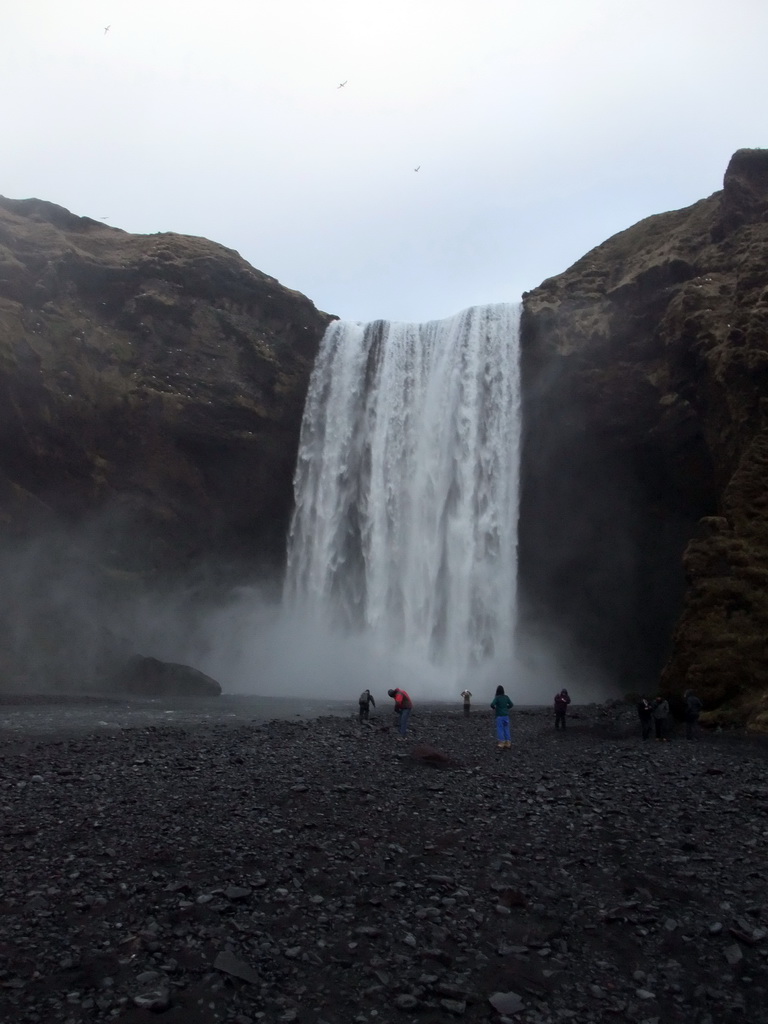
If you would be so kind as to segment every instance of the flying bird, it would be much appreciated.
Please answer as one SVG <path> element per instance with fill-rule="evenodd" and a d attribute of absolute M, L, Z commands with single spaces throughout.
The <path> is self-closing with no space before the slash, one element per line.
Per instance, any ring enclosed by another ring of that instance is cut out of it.
<path fill-rule="evenodd" d="M 420 165 L 414 168 L 414 172 L 418 172 L 420 169 Z"/>
<path fill-rule="evenodd" d="M 109 26 L 104 27 L 104 34 L 106 35 L 110 29 L 111 25 L 107 25 Z"/>
<path fill-rule="evenodd" d="M 345 80 L 345 81 L 339 84 L 337 88 L 340 89 L 344 87 L 347 83 L 348 80 Z"/>

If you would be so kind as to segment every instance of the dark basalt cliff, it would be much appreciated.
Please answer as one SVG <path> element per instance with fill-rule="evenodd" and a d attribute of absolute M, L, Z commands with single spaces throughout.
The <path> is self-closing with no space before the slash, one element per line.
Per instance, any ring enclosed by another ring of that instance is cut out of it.
<path fill-rule="evenodd" d="M 318 311 L 308 299 L 251 267 L 237 253 L 204 239 L 170 234 L 133 236 L 44 201 L 0 199 L 0 569 L 4 591 L 0 617 L 0 686 L 88 685 L 131 652 L 100 614 L 108 599 L 181 585 L 201 591 L 281 570 L 292 503 L 292 481 L 304 400 L 318 343 L 332 316 Z"/>
<path fill-rule="evenodd" d="M 173 234 L 131 235 L 42 201 L 0 199 L 0 510 L 4 536 L 29 533 L 31 522 L 102 520 L 118 525 L 116 563 L 122 568 L 178 570 L 204 555 L 253 565 L 255 560 L 281 559 L 292 498 L 291 483 L 308 378 L 319 341 L 331 317 L 318 311 L 307 298 L 251 267 L 237 253 L 204 239 Z"/>
<path fill-rule="evenodd" d="M 574 663 L 583 658 L 629 690 L 659 686 L 675 696 L 693 687 L 718 719 L 768 728 L 768 150 L 740 150 L 731 158 L 721 191 L 685 209 L 648 218 L 597 247 L 564 273 L 524 296 L 523 330 L 524 436 L 520 528 L 520 571 L 524 629 L 535 630 L 545 621 L 549 638 L 560 638 Z"/>
<path fill-rule="evenodd" d="M 524 419 L 519 550 L 521 631 L 558 649 L 566 669 L 595 671 L 623 691 L 664 689 L 675 697 L 691 686 L 705 700 L 711 719 L 768 726 L 768 153 L 742 149 L 730 161 L 722 190 L 690 208 L 649 218 L 600 245 L 564 273 L 524 297 L 522 352 Z M 87 669 L 62 639 L 88 624 L 94 634 L 103 628 L 91 601 L 75 624 L 71 608 L 38 582 L 65 578 L 67 600 L 80 577 L 91 594 L 153 580 L 178 580 L 211 565 L 225 585 L 282 567 L 301 417 L 312 362 L 329 316 L 224 248 L 206 240 L 170 234 L 133 236 L 39 200 L 0 200 L 0 558 L 6 608 L 0 611 L 0 684 L 18 671 L 9 650 L 65 651 L 62 679 L 82 678 Z"/>

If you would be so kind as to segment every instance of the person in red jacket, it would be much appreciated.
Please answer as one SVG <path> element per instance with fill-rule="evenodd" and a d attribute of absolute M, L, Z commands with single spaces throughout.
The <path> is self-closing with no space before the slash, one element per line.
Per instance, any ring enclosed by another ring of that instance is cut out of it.
<path fill-rule="evenodd" d="M 388 690 L 388 696 L 394 698 L 395 702 L 395 712 L 399 718 L 399 731 L 401 739 L 405 739 L 407 730 L 408 722 L 413 705 L 407 692 L 398 688 Z"/>

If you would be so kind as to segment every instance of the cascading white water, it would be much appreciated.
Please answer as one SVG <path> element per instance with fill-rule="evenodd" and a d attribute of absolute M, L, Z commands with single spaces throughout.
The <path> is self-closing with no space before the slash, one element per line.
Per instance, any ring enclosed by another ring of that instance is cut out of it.
<path fill-rule="evenodd" d="M 290 534 L 285 591 L 286 601 L 310 611 L 330 629 L 365 633 L 379 652 L 395 652 L 401 663 L 438 666 L 443 676 L 464 677 L 483 662 L 509 662 L 515 623 L 520 407 L 517 305 L 497 304 L 471 308 L 450 318 L 423 324 L 334 322 L 325 334 L 312 376 L 304 414 L 295 480 L 295 507 Z"/>

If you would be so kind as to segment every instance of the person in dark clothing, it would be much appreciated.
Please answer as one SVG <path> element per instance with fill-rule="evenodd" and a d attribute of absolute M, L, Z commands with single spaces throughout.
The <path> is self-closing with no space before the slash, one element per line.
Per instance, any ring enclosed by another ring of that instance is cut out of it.
<path fill-rule="evenodd" d="M 652 711 L 655 729 L 655 737 L 657 741 L 667 742 L 667 725 L 669 713 L 669 704 L 663 697 L 659 696 L 654 701 Z"/>
<path fill-rule="evenodd" d="M 637 705 L 637 710 L 641 725 L 642 740 L 647 740 L 650 736 L 653 724 L 653 707 L 646 697 L 642 696 Z"/>
<path fill-rule="evenodd" d="M 559 693 L 555 695 L 554 701 L 555 721 L 555 729 L 566 729 L 566 714 L 568 705 L 572 702 L 567 689 L 562 689 Z"/>
<path fill-rule="evenodd" d="M 684 716 L 687 740 L 694 740 L 696 728 L 703 705 L 701 701 L 691 690 L 687 690 L 684 695 L 685 705 L 685 711 Z"/>
<path fill-rule="evenodd" d="M 470 715 L 471 701 L 472 693 L 468 689 L 464 689 L 460 695 L 463 699 L 463 704 L 464 716 L 467 717 Z"/>
<path fill-rule="evenodd" d="M 372 705 L 375 709 L 375 701 L 371 694 L 369 689 L 365 689 L 361 694 L 359 698 L 359 721 L 367 721 L 369 717 L 369 705 Z"/>

